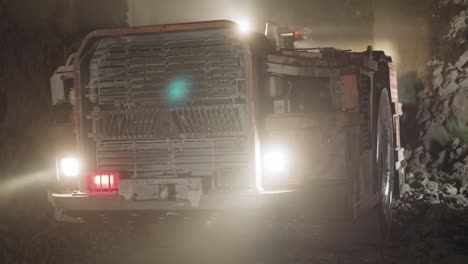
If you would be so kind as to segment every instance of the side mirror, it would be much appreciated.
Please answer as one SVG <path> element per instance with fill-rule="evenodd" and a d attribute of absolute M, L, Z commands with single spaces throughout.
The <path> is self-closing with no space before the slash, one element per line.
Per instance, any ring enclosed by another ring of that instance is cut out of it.
<path fill-rule="evenodd" d="M 75 102 L 74 93 L 74 76 L 73 65 L 72 61 L 74 56 L 72 55 L 67 61 L 66 65 L 59 67 L 54 73 L 50 79 L 50 84 L 51 92 L 55 123 L 63 124 L 64 123 L 70 123 L 71 121 L 70 117 L 73 112 Z"/>

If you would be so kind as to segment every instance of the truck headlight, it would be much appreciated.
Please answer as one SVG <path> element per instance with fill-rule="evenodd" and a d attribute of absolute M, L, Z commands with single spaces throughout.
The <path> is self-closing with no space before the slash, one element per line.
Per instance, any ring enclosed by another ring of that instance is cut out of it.
<path fill-rule="evenodd" d="M 238 26 L 238 30 L 240 34 L 244 35 L 250 33 L 252 29 L 250 23 L 246 20 L 239 20 L 236 22 Z"/>
<path fill-rule="evenodd" d="M 268 172 L 273 172 L 271 173 L 279 172 L 283 172 L 287 167 L 288 159 L 286 153 L 280 150 L 275 150 L 273 151 L 269 151 L 264 153 L 263 166 Z"/>
<path fill-rule="evenodd" d="M 80 169 L 80 163 L 78 159 L 74 157 L 65 157 L 60 160 L 60 167 L 62 174 L 68 177 L 75 177 L 79 175 Z"/>

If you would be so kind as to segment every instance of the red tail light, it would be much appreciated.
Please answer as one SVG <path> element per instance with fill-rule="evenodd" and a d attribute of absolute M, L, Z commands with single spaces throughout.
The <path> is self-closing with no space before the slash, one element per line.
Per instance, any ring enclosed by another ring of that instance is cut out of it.
<path fill-rule="evenodd" d="M 112 172 L 97 172 L 92 174 L 87 178 L 86 182 L 86 186 L 87 192 L 92 193 L 105 193 L 103 194 L 112 193 L 118 191 L 118 185 L 119 177 L 118 173 Z"/>

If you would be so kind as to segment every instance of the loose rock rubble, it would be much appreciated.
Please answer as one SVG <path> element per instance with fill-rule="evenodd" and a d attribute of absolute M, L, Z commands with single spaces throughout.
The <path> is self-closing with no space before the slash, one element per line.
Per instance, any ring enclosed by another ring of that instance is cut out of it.
<path fill-rule="evenodd" d="M 420 201 L 435 204 L 443 202 L 448 204 L 451 208 L 461 208 L 468 207 L 468 144 L 463 144 L 457 137 L 449 146 L 432 156 L 429 151 L 423 146 L 419 147 L 414 150 L 406 150 L 406 155 L 408 163 L 406 170 L 406 181 L 402 191 L 402 200 L 407 201 L 408 203 Z"/>

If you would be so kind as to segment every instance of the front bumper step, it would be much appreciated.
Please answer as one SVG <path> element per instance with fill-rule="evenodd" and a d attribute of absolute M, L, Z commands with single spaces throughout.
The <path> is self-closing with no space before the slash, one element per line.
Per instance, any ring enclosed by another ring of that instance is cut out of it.
<path fill-rule="evenodd" d="M 66 211 L 143 211 L 186 210 L 202 210 L 233 209 L 248 208 L 252 209 L 260 207 L 264 199 L 265 195 L 258 192 L 253 192 L 237 193 L 215 192 L 208 195 L 202 195 L 199 205 L 195 207 L 187 200 L 160 200 L 156 199 L 150 200 L 129 200 L 120 195 L 95 195 L 82 193 L 70 194 L 59 194 L 49 193 L 49 200 L 55 208 L 62 209 Z"/>
<path fill-rule="evenodd" d="M 296 215 L 307 218 L 345 219 L 352 218 L 352 205 L 349 198 L 349 182 L 326 182 L 316 182 L 315 187 L 309 190 L 293 191 L 272 191 L 268 192 L 248 191 L 212 191 L 207 194 L 201 194 L 200 202 L 195 205 L 189 200 L 179 199 L 170 200 L 166 199 L 150 199 L 146 200 L 128 199 L 123 195 L 116 194 L 112 195 L 93 195 L 84 193 L 66 194 L 59 194 L 49 193 L 49 200 L 56 209 L 58 221 L 68 221 L 67 216 L 84 214 L 107 215 L 136 214 L 134 215 L 156 214 L 162 212 L 194 213 L 208 211 L 228 211 L 245 210 L 286 215 Z"/>

